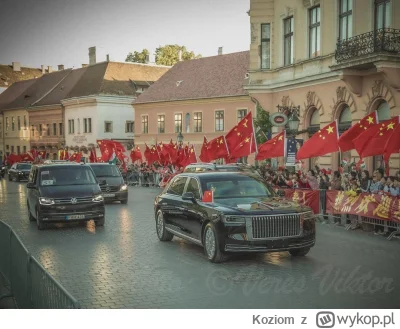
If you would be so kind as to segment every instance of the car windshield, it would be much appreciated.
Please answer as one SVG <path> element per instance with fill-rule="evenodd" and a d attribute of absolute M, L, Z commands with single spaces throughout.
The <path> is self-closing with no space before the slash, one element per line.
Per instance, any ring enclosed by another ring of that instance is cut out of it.
<path fill-rule="evenodd" d="M 109 165 L 105 164 L 107 165 L 93 165 L 91 166 L 97 178 L 98 177 L 119 177 L 122 175 L 121 174 L 118 168 L 114 165 Z"/>
<path fill-rule="evenodd" d="M 259 180 L 250 176 L 234 175 L 228 175 L 230 176 L 210 177 L 202 177 L 202 191 L 214 191 L 214 199 L 219 201 L 217 202 L 227 203 L 223 200 L 235 199 L 234 203 L 239 203 L 242 201 L 250 201 L 250 199 L 263 199 L 276 196 L 276 194 L 271 187 L 261 180 Z"/>
<path fill-rule="evenodd" d="M 77 185 L 84 185 L 97 184 L 97 181 L 91 169 L 90 168 L 81 166 L 61 166 L 57 167 L 55 166 L 53 167 L 44 168 L 40 172 L 39 180 L 40 186 L 54 186 Z"/>
<path fill-rule="evenodd" d="M 18 164 L 17 167 L 18 170 L 30 170 L 32 166 L 31 164 Z"/>

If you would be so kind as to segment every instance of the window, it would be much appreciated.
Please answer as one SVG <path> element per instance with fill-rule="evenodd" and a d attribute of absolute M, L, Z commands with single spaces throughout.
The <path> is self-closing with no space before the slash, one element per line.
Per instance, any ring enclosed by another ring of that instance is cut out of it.
<path fill-rule="evenodd" d="M 183 193 L 187 178 L 188 177 L 177 177 L 171 184 L 168 189 L 167 193 L 175 195 L 182 195 Z"/>
<path fill-rule="evenodd" d="M 215 114 L 215 131 L 224 131 L 224 111 L 216 111 Z"/>
<path fill-rule="evenodd" d="M 196 133 L 202 132 L 202 113 L 200 112 L 195 112 L 194 115 L 194 132 L 198 132 Z"/>
<path fill-rule="evenodd" d="M 389 0 L 375 0 L 375 29 L 378 29 L 387 28 L 391 26 L 391 1 Z"/>
<path fill-rule="evenodd" d="M 25 154 L 27 151 L 27 147 L 25 146 L 23 146 L 23 153 Z"/>
<path fill-rule="evenodd" d="M 31 137 L 34 137 L 35 135 L 35 127 L 33 124 L 31 127 Z"/>
<path fill-rule="evenodd" d="M 10 118 L 6 117 L 6 131 L 10 130 L 9 129 L 9 119 Z"/>
<path fill-rule="evenodd" d="M 20 152 L 20 146 L 17 146 L 17 153 L 19 156 Z"/>
<path fill-rule="evenodd" d="M 244 119 L 244 118 L 247 114 L 247 109 L 241 109 L 237 111 L 237 122 L 239 122 Z"/>
<path fill-rule="evenodd" d="M 261 69 L 270 69 L 270 24 L 261 24 L 261 44 L 260 48 L 261 60 Z"/>
<path fill-rule="evenodd" d="M 73 120 L 68 120 L 68 130 L 69 134 L 74 134 L 74 120 L 72 119 Z"/>
<path fill-rule="evenodd" d="M 309 58 L 321 56 L 320 55 L 320 8 L 318 5 L 317 7 L 311 8 L 309 11 Z"/>
<path fill-rule="evenodd" d="M 57 124 L 55 123 L 53 123 L 53 135 L 56 136 L 57 134 Z"/>
<path fill-rule="evenodd" d="M 192 178 L 191 178 L 189 182 L 187 187 L 186 192 L 192 192 L 194 196 L 196 199 L 200 199 L 200 194 L 199 185 L 196 179 Z"/>
<path fill-rule="evenodd" d="M 39 136 L 42 136 L 43 129 L 42 124 L 39 124 Z"/>
<path fill-rule="evenodd" d="M 63 135 L 63 123 L 59 123 L 59 134 L 60 136 Z"/>
<path fill-rule="evenodd" d="M 80 119 L 78 117 L 77 122 L 77 133 L 80 134 L 80 127 L 81 127 L 80 123 Z"/>
<path fill-rule="evenodd" d="M 23 121 L 24 125 L 24 129 L 26 129 L 28 125 L 27 122 L 27 118 L 25 114 L 23 118 L 24 122 Z"/>
<path fill-rule="evenodd" d="M 339 19 L 339 39 L 341 40 L 345 40 L 352 37 L 352 8 L 353 0 L 340 0 Z"/>
<path fill-rule="evenodd" d="M 288 65 L 293 64 L 294 52 L 293 31 L 294 27 L 293 24 L 294 22 L 293 17 L 290 17 L 284 20 L 284 65 Z"/>
<path fill-rule="evenodd" d="M 15 119 L 13 116 L 12 118 L 11 122 L 12 120 L 11 126 L 13 132 L 15 129 Z"/>
<path fill-rule="evenodd" d="M 50 126 L 51 125 L 47 124 L 46 125 L 47 136 L 50 136 Z"/>
<path fill-rule="evenodd" d="M 14 146 L 11 146 L 11 153 L 14 153 Z"/>
<path fill-rule="evenodd" d="M 108 133 L 112 133 L 113 128 L 112 126 L 112 122 L 110 121 L 105 121 L 104 124 L 104 132 Z"/>
<path fill-rule="evenodd" d="M 92 131 L 92 129 L 91 118 L 84 118 L 84 133 L 91 133 Z"/>
<path fill-rule="evenodd" d="M 126 121 L 125 132 L 128 133 L 133 133 L 134 131 L 134 121 Z"/>
<path fill-rule="evenodd" d="M 158 115 L 158 133 L 165 133 L 165 115 Z"/>
<path fill-rule="evenodd" d="M 182 131 L 182 114 L 175 114 L 175 133 L 183 132 Z"/>
<path fill-rule="evenodd" d="M 384 121 L 392 119 L 391 118 L 389 104 L 385 101 L 384 101 L 378 106 L 377 111 L 379 123 Z"/>
<path fill-rule="evenodd" d="M 10 146 L 8 145 L 6 145 L 6 150 L 9 150 L 10 148 Z"/>
<path fill-rule="evenodd" d="M 21 129 L 21 123 L 20 116 L 18 116 L 17 119 L 17 128 L 19 132 Z"/>
<path fill-rule="evenodd" d="M 148 132 L 148 117 L 149 116 L 146 115 L 142 116 L 142 132 L 143 134 L 147 134 Z"/>

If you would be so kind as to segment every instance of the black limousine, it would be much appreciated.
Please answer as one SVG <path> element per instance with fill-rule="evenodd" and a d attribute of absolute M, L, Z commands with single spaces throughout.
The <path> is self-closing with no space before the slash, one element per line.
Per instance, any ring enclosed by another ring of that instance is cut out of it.
<path fill-rule="evenodd" d="M 159 240 L 164 241 L 171 241 L 174 235 L 204 247 L 205 254 L 211 262 L 219 263 L 225 260 L 225 255 L 244 252 L 266 252 L 289 251 L 292 256 L 305 256 L 315 244 L 315 219 L 311 209 L 278 196 L 270 186 L 259 176 L 248 173 L 230 172 L 205 172 L 201 173 L 185 173 L 175 176 L 169 183 L 161 194 L 155 198 L 155 213 L 156 229 Z"/>

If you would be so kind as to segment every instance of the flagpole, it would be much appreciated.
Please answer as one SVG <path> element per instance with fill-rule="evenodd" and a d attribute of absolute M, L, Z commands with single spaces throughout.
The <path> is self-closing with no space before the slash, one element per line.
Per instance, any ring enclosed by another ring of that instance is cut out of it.
<path fill-rule="evenodd" d="M 286 162 L 286 160 L 285 160 L 287 157 L 287 138 L 286 129 L 284 129 L 284 162 Z"/>
<path fill-rule="evenodd" d="M 254 120 L 252 115 L 252 122 L 253 136 L 256 148 L 256 156 L 258 153 L 258 146 L 257 142 L 256 137 L 254 126 Z M 251 152 L 251 147 L 250 150 Z M 251 114 L 251 111 L 250 112 Z"/>

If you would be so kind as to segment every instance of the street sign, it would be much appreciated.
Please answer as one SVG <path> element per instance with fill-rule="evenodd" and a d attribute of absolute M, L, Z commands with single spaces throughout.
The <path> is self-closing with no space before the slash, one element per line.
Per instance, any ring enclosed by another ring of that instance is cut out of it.
<path fill-rule="evenodd" d="M 283 113 L 277 112 L 270 116 L 270 121 L 272 125 L 277 127 L 281 127 L 286 125 L 288 121 L 288 117 Z"/>

